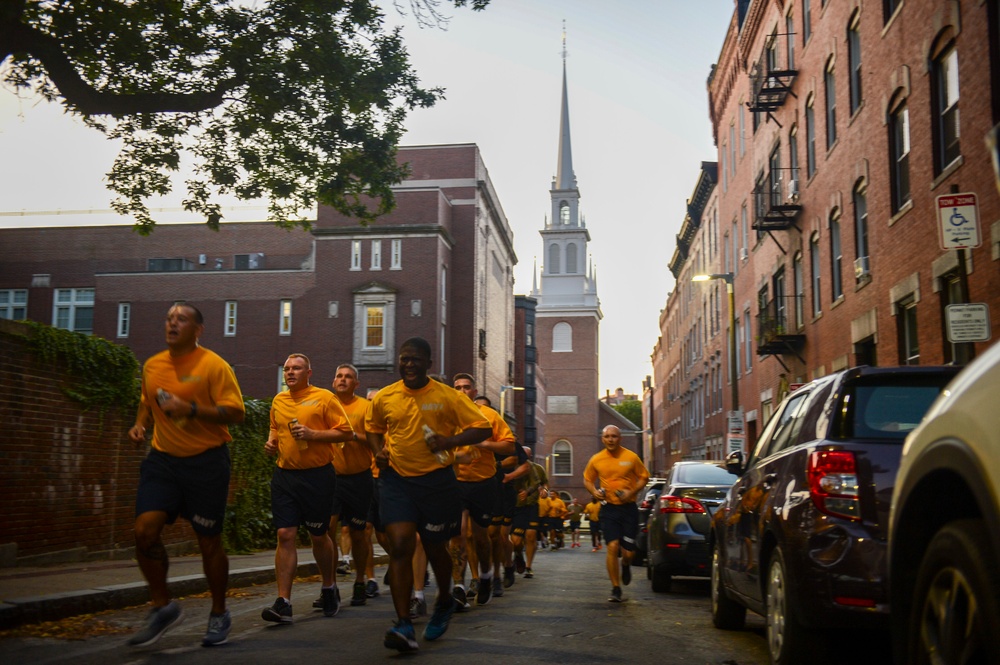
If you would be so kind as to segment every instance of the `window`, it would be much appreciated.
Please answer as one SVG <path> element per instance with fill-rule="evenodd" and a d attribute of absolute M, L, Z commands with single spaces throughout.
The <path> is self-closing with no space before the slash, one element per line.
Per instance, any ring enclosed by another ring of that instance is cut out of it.
<path fill-rule="evenodd" d="M 365 309 L 365 328 L 364 349 L 383 349 L 385 345 L 385 305 L 368 305 Z"/>
<path fill-rule="evenodd" d="M 236 336 L 237 320 L 237 301 L 226 301 L 225 304 L 224 331 L 224 336 Z"/>
<path fill-rule="evenodd" d="M 853 197 L 855 220 L 855 242 L 857 262 L 856 267 L 856 278 L 859 280 L 865 275 L 861 274 L 871 272 L 868 243 L 868 226 L 866 193 L 860 184 L 854 189 Z"/>
<path fill-rule="evenodd" d="M 553 454 L 552 474 L 558 476 L 568 476 L 572 475 L 572 448 L 570 443 L 565 440 L 559 440 L 554 443 L 553 448 Z"/>
<path fill-rule="evenodd" d="M 832 299 L 835 301 L 843 296 L 842 262 L 842 258 L 840 214 L 839 210 L 834 210 L 831 216 L 830 223 L 831 278 Z"/>
<path fill-rule="evenodd" d="M 826 124 L 827 136 L 826 147 L 828 151 L 833 146 L 837 139 L 836 116 L 835 68 L 832 57 L 828 62 L 824 78 L 824 85 L 826 105 Z"/>
<path fill-rule="evenodd" d="M 747 207 L 744 203 L 741 208 L 741 238 L 742 248 L 748 251 L 749 246 L 748 223 Z"/>
<path fill-rule="evenodd" d="M 0 319 L 15 320 L 25 320 L 27 317 L 26 313 L 27 297 L 28 293 L 26 289 L 0 289 Z"/>
<path fill-rule="evenodd" d="M 577 245 L 574 243 L 569 243 L 566 248 L 566 274 L 578 273 L 577 264 Z"/>
<path fill-rule="evenodd" d="M 723 192 L 728 191 L 728 176 L 726 160 L 728 147 L 724 142 L 720 154 L 721 159 L 720 170 L 722 177 Z"/>
<path fill-rule="evenodd" d="M 910 190 L 908 162 L 910 147 L 909 124 L 908 108 L 904 99 L 890 114 L 889 122 L 890 140 L 890 157 L 891 213 L 896 214 L 910 201 Z"/>
<path fill-rule="evenodd" d="M 903 0 L 883 0 L 883 4 L 884 22 L 887 23 L 892 17 L 898 8 L 903 2 Z"/>
<path fill-rule="evenodd" d="M 959 95 L 958 58 L 953 44 L 949 44 L 932 62 L 932 89 L 934 108 L 934 145 L 935 173 L 940 173 L 950 164 L 960 156 Z"/>
<path fill-rule="evenodd" d="M 549 245 L 548 270 L 549 274 L 559 274 L 560 270 L 560 249 L 558 245 L 554 243 Z"/>
<path fill-rule="evenodd" d="M 402 239 L 393 239 L 391 242 L 391 257 L 390 270 L 402 270 L 401 259 Z"/>
<path fill-rule="evenodd" d="M 793 126 L 789 134 L 789 159 L 791 178 L 798 181 L 799 177 L 799 164 L 797 138 L 797 127 Z"/>
<path fill-rule="evenodd" d="M 814 99 L 811 95 L 807 102 L 806 111 L 806 130 L 807 152 L 807 178 L 811 178 L 816 170 L 815 135 L 815 118 Z"/>
<path fill-rule="evenodd" d="M 802 261 L 802 252 L 797 252 L 794 257 L 793 262 L 793 279 L 795 318 L 795 324 L 797 329 L 802 328 L 804 324 L 804 285 Z"/>
<path fill-rule="evenodd" d="M 362 240 L 353 240 L 351 243 L 351 257 L 350 270 L 357 271 L 361 269 Z"/>
<path fill-rule="evenodd" d="M 264 253 L 251 253 L 249 254 L 240 254 L 234 255 L 234 269 L 239 270 L 255 270 L 264 268 Z"/>
<path fill-rule="evenodd" d="M 802 28 L 803 45 L 807 44 L 811 36 L 811 5 L 810 0 L 802 0 L 803 30 Z"/>
<path fill-rule="evenodd" d="M 555 325 L 553 329 L 552 352 L 572 352 L 573 348 L 572 339 L 572 328 L 570 324 L 565 322 L 560 322 Z"/>
<path fill-rule="evenodd" d="M 735 366 L 736 376 L 738 377 L 742 376 L 741 359 L 741 351 L 743 340 L 743 332 L 741 322 L 738 316 L 737 316 L 734 322 L 734 327 L 736 344 L 735 355 Z"/>
<path fill-rule="evenodd" d="M 183 258 L 152 258 L 147 260 L 147 271 L 152 272 L 169 272 L 191 270 L 195 269 L 193 263 Z M 241 255 L 246 259 L 249 255 Z M 235 256 L 237 261 L 240 255 Z M 243 269 L 247 269 L 245 265 Z"/>
<path fill-rule="evenodd" d="M 129 302 L 120 302 L 118 305 L 117 330 L 117 338 L 126 338 L 129 336 L 130 328 L 130 316 L 131 306 Z"/>
<path fill-rule="evenodd" d="M 371 245 L 371 263 L 370 270 L 381 270 L 382 257 L 381 250 L 382 247 L 381 240 L 372 240 Z"/>
<path fill-rule="evenodd" d="M 821 282 L 820 259 L 820 250 L 818 234 L 813 234 L 810 243 L 810 252 L 811 272 L 813 315 L 817 316 L 822 312 L 821 301 Z"/>
<path fill-rule="evenodd" d="M 793 15 L 790 11 L 785 19 L 787 51 L 787 65 L 789 70 L 794 70 L 795 66 L 794 47 L 794 24 Z"/>
<path fill-rule="evenodd" d="M 441 300 L 441 319 L 442 323 L 446 323 L 447 319 L 447 269 L 442 266 L 441 273 L 440 300 Z"/>
<path fill-rule="evenodd" d="M 292 326 L 292 300 L 281 300 L 279 310 L 279 335 L 286 336 L 291 334 Z"/>
<path fill-rule="evenodd" d="M 725 272 L 732 272 L 732 266 L 730 252 L 730 246 L 729 235 L 728 233 L 724 235 L 723 244 L 723 248 L 724 268 Z"/>
<path fill-rule="evenodd" d="M 919 348 L 917 330 L 917 313 L 915 300 L 912 296 L 897 303 L 897 325 L 899 356 L 899 364 L 904 365 L 919 365 Z"/>
<path fill-rule="evenodd" d="M 570 212 L 571 212 L 569 203 L 565 201 L 562 201 L 559 206 L 560 222 L 563 225 L 570 225 Z"/>
<path fill-rule="evenodd" d="M 749 309 L 744 311 L 744 323 L 743 328 L 745 332 L 746 341 L 745 348 L 745 364 L 746 372 L 748 373 L 752 371 L 752 364 L 753 350 L 751 332 L 752 328 L 751 321 L 751 313 Z"/>
<path fill-rule="evenodd" d="M 861 59 L 859 26 L 860 18 L 860 12 L 855 12 L 851 19 L 848 31 L 848 53 L 850 108 L 851 116 L 857 111 L 862 102 Z"/>
<path fill-rule="evenodd" d="M 525 346 L 530 347 L 534 346 L 534 324 L 530 322 L 525 324 Z"/>
<path fill-rule="evenodd" d="M 729 143 L 731 150 L 731 162 L 730 166 L 731 170 L 731 174 L 735 177 L 737 168 L 737 157 L 736 153 L 737 149 L 735 135 L 735 126 L 731 123 L 729 129 Z"/>
<path fill-rule="evenodd" d="M 745 115 L 742 103 L 738 111 L 739 127 L 739 152 L 741 158 L 744 155 L 745 151 Z"/>
<path fill-rule="evenodd" d="M 93 288 L 55 289 L 55 299 L 53 315 L 53 327 L 83 333 L 93 333 L 94 300 L 95 292 Z"/>

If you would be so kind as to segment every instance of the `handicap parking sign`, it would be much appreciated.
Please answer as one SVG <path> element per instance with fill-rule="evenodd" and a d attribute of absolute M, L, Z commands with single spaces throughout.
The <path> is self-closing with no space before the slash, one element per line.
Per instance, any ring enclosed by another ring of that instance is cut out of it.
<path fill-rule="evenodd" d="M 943 195 L 936 197 L 939 225 L 939 239 L 941 248 L 945 250 L 974 248 L 980 246 L 982 242 L 979 223 L 977 198 L 975 193 L 963 193 Z"/>

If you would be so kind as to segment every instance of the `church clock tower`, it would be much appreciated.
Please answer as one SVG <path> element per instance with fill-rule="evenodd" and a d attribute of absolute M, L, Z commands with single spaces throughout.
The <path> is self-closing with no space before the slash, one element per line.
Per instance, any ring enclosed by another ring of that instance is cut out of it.
<path fill-rule="evenodd" d="M 545 459 L 551 487 L 583 498 L 586 494 L 582 482 L 582 472 L 591 455 L 600 450 L 598 368 L 600 307 L 596 285 L 596 277 L 588 258 L 589 233 L 580 208 L 580 195 L 572 163 L 564 33 L 562 92 L 557 172 L 550 189 L 551 211 L 541 232 L 543 264 L 539 283 L 533 288 L 532 296 L 537 299 L 536 318 L 536 343 L 539 367 L 544 371 L 545 403 L 538 406 L 544 411 L 544 437 L 536 447 L 536 458 Z"/>

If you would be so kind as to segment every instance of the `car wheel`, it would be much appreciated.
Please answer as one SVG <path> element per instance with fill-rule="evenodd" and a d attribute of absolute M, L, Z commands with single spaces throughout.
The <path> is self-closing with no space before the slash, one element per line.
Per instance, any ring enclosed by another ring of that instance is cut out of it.
<path fill-rule="evenodd" d="M 712 547 L 711 576 L 711 607 L 713 623 L 716 628 L 727 630 L 740 630 L 745 626 L 746 608 L 730 598 L 726 594 L 721 577 L 721 565 L 717 547 Z"/>
<path fill-rule="evenodd" d="M 651 587 L 654 592 L 659 593 L 665 593 L 670 591 L 671 585 L 671 575 L 661 567 L 653 567 L 651 570 Z"/>
<path fill-rule="evenodd" d="M 997 561 L 987 535 L 989 530 L 982 520 L 969 519 L 952 523 L 939 530 L 932 539 L 919 567 L 907 634 L 908 652 L 905 661 L 911 663 L 965 663 L 988 662 L 995 658 L 1000 649 L 996 627 L 1000 625 L 1000 575 L 986 566 Z"/>
<path fill-rule="evenodd" d="M 652 568 L 651 557 L 647 555 L 646 562 L 646 574 L 647 580 L 652 580 Z"/>
<path fill-rule="evenodd" d="M 808 642 L 806 629 L 801 625 L 796 617 L 799 613 L 794 601 L 790 594 L 789 583 L 781 549 L 774 549 L 768 569 L 766 597 L 766 633 L 769 651 L 773 665 L 784 665 L 809 661 L 809 655 L 804 652 Z"/>

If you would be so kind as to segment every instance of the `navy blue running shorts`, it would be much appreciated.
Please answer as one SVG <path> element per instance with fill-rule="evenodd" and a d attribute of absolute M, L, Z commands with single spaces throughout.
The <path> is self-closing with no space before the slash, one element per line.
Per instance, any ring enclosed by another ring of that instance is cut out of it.
<path fill-rule="evenodd" d="M 600 508 L 600 525 L 605 541 L 609 543 L 618 540 L 622 549 L 636 551 L 636 538 L 638 531 L 638 505 L 634 502 L 621 505 L 606 503 Z"/>
<path fill-rule="evenodd" d="M 320 536 L 327 532 L 331 517 L 330 510 L 338 481 L 332 463 L 321 467 L 306 469 L 283 469 L 277 466 L 273 472 L 271 482 L 272 523 L 276 529 L 297 527 L 304 524 L 311 535 Z"/>
<path fill-rule="evenodd" d="M 460 492 L 454 470 L 450 467 L 439 469 L 424 475 L 404 477 L 399 475 L 393 468 L 389 467 L 380 471 L 380 516 L 383 526 L 401 522 L 415 523 L 423 541 L 429 543 L 443 542 L 460 534 L 460 526 L 462 509 Z"/>
<path fill-rule="evenodd" d="M 148 454 L 141 464 L 140 477 L 136 500 L 136 517 L 146 512 L 161 511 L 167 514 L 167 524 L 173 524 L 179 515 L 189 521 L 197 534 L 207 536 L 217 535 L 222 532 L 230 479 L 230 458 L 228 446 L 224 445 L 190 457 L 178 457 L 153 449 Z"/>
<path fill-rule="evenodd" d="M 372 471 L 368 469 L 360 473 L 347 475 L 337 474 L 335 498 L 332 509 L 331 514 L 338 515 L 341 525 L 349 526 L 351 530 L 360 531 L 365 530 L 373 500 L 374 488 Z"/>

